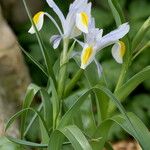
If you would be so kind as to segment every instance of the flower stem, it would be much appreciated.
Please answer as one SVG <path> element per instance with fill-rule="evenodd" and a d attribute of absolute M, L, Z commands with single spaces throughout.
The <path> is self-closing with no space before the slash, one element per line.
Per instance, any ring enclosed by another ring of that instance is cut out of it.
<path fill-rule="evenodd" d="M 68 39 L 64 39 L 63 49 L 61 61 L 60 59 L 60 68 L 58 80 L 58 94 L 60 98 L 62 98 L 64 90 L 65 82 L 67 67 L 67 63 L 66 63 L 68 59 L 67 57 L 67 53 L 69 41 Z"/>
<path fill-rule="evenodd" d="M 79 69 L 69 83 L 66 87 L 65 89 L 64 96 L 66 97 L 70 92 L 73 88 L 82 75 L 84 71 L 83 69 Z"/>
<path fill-rule="evenodd" d="M 117 84 L 115 90 L 116 91 L 120 88 L 123 83 L 127 70 L 127 69 L 126 65 L 123 65 L 121 71 Z"/>
<path fill-rule="evenodd" d="M 117 84 L 114 92 L 115 92 L 121 87 L 123 83 L 127 72 L 131 63 L 131 46 L 129 37 L 128 37 L 126 38 L 125 39 L 126 47 L 127 51 L 124 59 L 124 63 L 123 63 L 121 71 Z"/>

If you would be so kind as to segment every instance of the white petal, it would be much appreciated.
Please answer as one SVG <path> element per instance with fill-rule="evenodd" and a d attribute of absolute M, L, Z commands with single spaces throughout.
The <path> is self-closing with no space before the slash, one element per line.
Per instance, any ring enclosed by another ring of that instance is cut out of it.
<path fill-rule="evenodd" d="M 103 29 L 99 29 L 101 30 L 98 30 L 96 38 L 97 41 L 100 41 L 102 37 L 103 33 Z"/>
<path fill-rule="evenodd" d="M 125 46 L 123 42 L 119 41 L 113 45 L 112 49 L 111 53 L 112 51 L 112 55 L 114 59 L 115 59 L 117 63 L 122 64 L 123 62 L 123 58 L 125 51 Z"/>
<path fill-rule="evenodd" d="M 87 33 L 88 33 L 88 24 L 89 20 L 88 22 L 88 16 L 80 13 L 79 12 L 76 16 L 76 24 L 77 28 L 81 30 L 82 32 Z"/>
<path fill-rule="evenodd" d="M 41 30 L 43 25 L 44 19 L 44 12 L 38 12 L 33 18 L 33 22 L 34 22 L 37 29 L 39 32 Z M 28 32 L 28 33 L 33 34 L 35 33 L 34 26 L 32 25 Z"/>
<path fill-rule="evenodd" d="M 74 3 L 70 5 L 70 7 L 68 15 L 67 15 L 65 24 L 64 33 L 65 35 L 71 37 L 75 37 L 81 34 L 81 30 L 82 31 L 86 33 L 88 29 L 88 26 L 84 26 L 86 25 L 80 22 L 82 21 L 79 21 L 83 18 L 82 16 L 80 20 L 80 17 L 76 15 L 78 14 L 82 14 L 80 13 L 87 15 L 85 16 L 89 16 L 85 18 L 88 18 L 88 22 L 90 22 L 91 7 L 91 3 L 87 3 L 87 0 L 78 0 L 74 1 Z M 78 19 L 78 23 L 77 21 Z"/>
<path fill-rule="evenodd" d="M 99 50 L 110 45 L 115 43 L 117 41 L 122 38 L 129 32 L 130 26 L 129 27 L 128 23 L 125 23 L 121 25 L 115 30 L 102 37 L 102 39 L 98 42 L 97 49 L 99 49 Z"/>
<path fill-rule="evenodd" d="M 48 4 L 54 11 L 58 16 L 62 24 L 63 28 L 65 28 L 65 18 L 62 12 L 58 7 L 54 1 L 52 0 L 46 0 Z"/>
<path fill-rule="evenodd" d="M 66 36 L 70 36 L 71 35 L 73 31 L 72 30 L 74 29 L 75 25 L 75 21 L 76 15 L 75 17 L 76 10 L 71 10 L 73 11 L 69 11 L 68 15 L 67 15 L 65 24 L 64 33 Z"/>
<path fill-rule="evenodd" d="M 100 78 L 102 76 L 102 72 L 103 70 L 101 65 L 95 58 L 94 60 L 95 64 L 96 64 L 98 75 Z"/>
<path fill-rule="evenodd" d="M 89 4 L 84 4 L 80 9 L 79 7 L 78 13 L 76 15 L 76 24 L 77 28 L 81 30 L 82 32 L 87 33 L 88 33 L 88 29 L 91 19 L 91 3 L 87 3 Z"/>
<path fill-rule="evenodd" d="M 98 41 L 102 38 L 103 30 L 102 29 L 100 30 L 97 28 L 92 28 L 90 29 L 89 27 L 89 33 L 85 34 L 85 38 L 84 38 L 86 43 L 93 44 L 97 43 L 97 41 Z"/>
<path fill-rule="evenodd" d="M 85 44 L 85 45 L 82 52 L 81 57 L 81 64 L 80 68 L 84 69 L 94 60 L 96 52 L 93 48 L 93 47 L 87 44 Z"/>
<path fill-rule="evenodd" d="M 83 6 L 83 4 L 88 2 L 88 0 L 76 0 L 70 5 L 69 10 L 70 11 L 74 10 L 82 6 Z"/>
<path fill-rule="evenodd" d="M 61 41 L 62 37 L 59 35 L 54 35 L 50 38 L 50 42 L 54 45 L 53 46 L 54 49 L 58 48 L 59 45 Z"/>
<path fill-rule="evenodd" d="M 91 18 L 91 20 L 89 24 L 89 29 L 95 28 L 95 19 L 93 18 Z"/>

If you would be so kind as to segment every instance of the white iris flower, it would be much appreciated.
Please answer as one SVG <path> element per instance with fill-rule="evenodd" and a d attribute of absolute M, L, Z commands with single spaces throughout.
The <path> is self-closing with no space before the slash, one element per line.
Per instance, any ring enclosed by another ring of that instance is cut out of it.
<path fill-rule="evenodd" d="M 45 12 L 41 11 L 39 12 L 33 17 L 33 21 L 35 24 L 38 31 L 40 31 L 43 25 L 44 19 L 44 13 Z M 28 32 L 31 34 L 34 34 L 35 32 L 34 28 L 32 25 Z"/>
<path fill-rule="evenodd" d="M 118 40 L 122 38 L 129 32 L 130 27 L 127 22 L 121 25 L 115 30 L 109 33 L 104 36 L 102 36 L 103 32 L 102 28 L 100 31 L 98 28 L 95 28 L 95 23 L 93 18 L 89 26 L 89 34 L 88 32 L 85 36 L 85 42 L 81 44 L 83 48 L 83 50 L 81 56 L 81 68 L 84 69 L 92 62 L 95 58 L 96 53 L 103 49 L 104 48 L 112 44 L 114 44 L 114 46 L 112 48 L 112 55 L 117 62 L 119 63 L 123 63 L 123 57 L 125 53 L 125 44 L 121 41 Z"/>
<path fill-rule="evenodd" d="M 38 12 L 33 18 L 33 20 L 36 26 L 38 31 L 40 31 L 43 25 L 44 17 L 44 15 L 48 16 L 56 26 L 60 34 L 61 35 L 56 35 L 52 36 L 50 40 L 53 44 L 54 49 L 56 49 L 59 45 L 62 38 L 73 38 L 81 34 L 82 32 L 86 33 L 90 32 L 88 31 L 91 15 L 91 3 L 88 3 L 88 0 L 76 0 L 70 5 L 69 12 L 66 17 L 66 19 L 60 9 L 58 7 L 53 0 L 46 0 L 48 4 L 58 16 L 61 22 L 62 26 L 63 32 L 61 30 L 54 19 L 47 13 L 45 12 Z M 28 32 L 32 34 L 36 33 L 35 32 L 34 28 L 32 25 Z"/>

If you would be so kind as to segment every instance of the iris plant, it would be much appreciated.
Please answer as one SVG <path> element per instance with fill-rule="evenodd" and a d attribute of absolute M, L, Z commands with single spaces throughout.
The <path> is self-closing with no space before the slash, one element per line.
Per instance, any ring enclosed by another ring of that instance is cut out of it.
<path fill-rule="evenodd" d="M 50 18 L 57 28 L 59 32 L 59 35 L 53 35 L 50 39 L 51 43 L 53 43 L 53 48 L 56 49 L 59 45 L 62 39 L 70 39 L 74 38 L 78 36 L 82 33 L 84 34 L 84 43 L 82 42 L 78 42 L 82 45 L 83 49 L 81 56 L 81 68 L 84 69 L 95 59 L 95 56 L 99 51 L 108 46 L 114 44 L 112 48 L 112 55 L 117 62 L 119 63 L 123 63 L 123 57 L 125 53 L 126 49 L 126 47 L 123 41 L 119 40 L 124 37 L 129 31 L 130 27 L 127 22 L 121 25 L 115 30 L 103 36 L 103 29 L 99 29 L 95 27 L 95 23 L 94 18 L 91 17 L 91 3 L 88 3 L 88 0 L 75 0 L 70 6 L 69 11 L 66 17 L 66 18 L 58 7 L 53 0 L 47 0 L 48 5 L 51 7 L 58 16 L 61 22 L 62 27 L 63 31 L 62 32 L 60 28 L 56 21 L 46 12 L 38 12 L 33 18 L 33 20 L 39 32 L 42 28 L 44 20 L 44 16 L 46 16 Z M 32 34 L 36 33 L 35 32 L 33 25 L 28 32 Z"/>

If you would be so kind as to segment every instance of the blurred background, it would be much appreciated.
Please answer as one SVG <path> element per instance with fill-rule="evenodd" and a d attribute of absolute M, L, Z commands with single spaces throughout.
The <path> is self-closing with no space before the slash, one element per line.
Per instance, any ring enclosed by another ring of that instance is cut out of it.
<path fill-rule="evenodd" d="M 12 89 L 14 92 L 18 89 L 15 98 L 11 96 L 12 105 L 14 106 L 12 111 L 8 114 L 8 116 L 13 112 L 20 108 L 23 96 L 26 88 L 29 83 L 33 82 L 41 86 L 45 86 L 47 81 L 45 77 L 35 65 L 22 53 L 19 47 L 16 47 L 17 51 L 10 52 L 11 47 L 13 43 L 17 39 L 22 47 L 41 63 L 43 63 L 42 57 L 35 35 L 28 34 L 28 30 L 31 25 L 28 18 L 23 5 L 22 0 L 0 0 L 0 5 L 2 9 L 3 19 L 0 16 L 0 78 L 0 95 L 5 95 L 7 96 L 0 96 L 3 102 L 3 97 L 7 100 L 7 104 L 2 104 L 0 102 L 0 105 L 6 105 L 11 101 L 8 97 L 9 94 L 4 94 L 1 91 L 7 91 L 7 93 L 12 93 Z M 141 119 L 146 125 L 150 130 L 150 80 L 147 80 L 140 85 L 126 100 L 123 104 L 127 111 L 131 111 L 141 118 Z M 146 19 L 150 16 L 150 0 L 119 0 L 124 12 L 126 19 L 129 23 L 131 27 L 130 33 L 129 34 L 132 39 Z M 96 20 L 96 27 L 104 29 L 104 34 L 116 28 L 115 22 L 114 20 L 107 2 L 107 0 L 92 0 L 93 5 L 92 14 Z M 113 90 L 117 80 L 121 66 L 116 63 L 112 57 L 110 52 L 111 47 L 106 48 L 97 56 L 102 66 L 105 73 L 109 88 Z M 58 56 L 60 52 L 62 47 L 60 46 L 57 50 L 53 50 L 49 40 L 52 35 L 57 33 L 57 31 L 52 23 L 45 17 L 44 27 L 40 33 L 44 42 L 49 53 L 52 57 L 53 64 Z M 132 65 L 129 70 L 128 77 L 130 77 L 150 64 L 150 47 L 141 54 L 141 55 L 137 57 Z M 29 6 L 32 14 L 42 10 L 48 12 L 59 22 L 58 18 L 48 6 L 45 1 L 41 0 L 27 0 Z M 117 126 L 114 126 L 111 133 L 109 137 L 111 141 L 116 141 L 124 139 L 130 139 L 130 137 Z M 54 0 L 66 15 L 70 4 L 73 0 Z M 35 128 L 28 135 L 28 139 L 32 141 L 38 141 L 39 136 L 37 132 L 38 128 L 35 124 Z M 12 66 L 15 68 L 19 68 L 15 73 L 11 70 L 10 70 L 13 60 L 16 60 L 16 65 Z M 12 55 L 5 60 L 11 64 L 3 63 L 6 56 L 4 54 L 4 49 L 7 50 L 7 55 Z M 143 46 L 146 41 L 150 40 L 150 31 L 142 42 Z M 0 147 L 3 147 L 3 150 L 7 149 L 0 140 Z M 6 117 L 0 117 L 0 124 L 4 121 L 5 123 L 5 119 L 1 119 Z M 20 83 L 12 82 L 16 79 L 20 79 Z M 3 82 L 6 76 L 9 76 L 6 83 Z M 81 47 L 74 48 L 78 51 L 81 51 Z M 34 106 L 41 101 L 37 99 Z M 76 69 L 74 70 L 69 70 L 72 74 Z M 7 89 L 8 84 L 12 87 Z M 15 83 L 15 87 L 11 85 Z M 6 25 L 8 29 L 6 31 Z M 19 133 L 15 133 L 16 136 Z M 4 24 L 1 22 L 5 22 Z"/>

